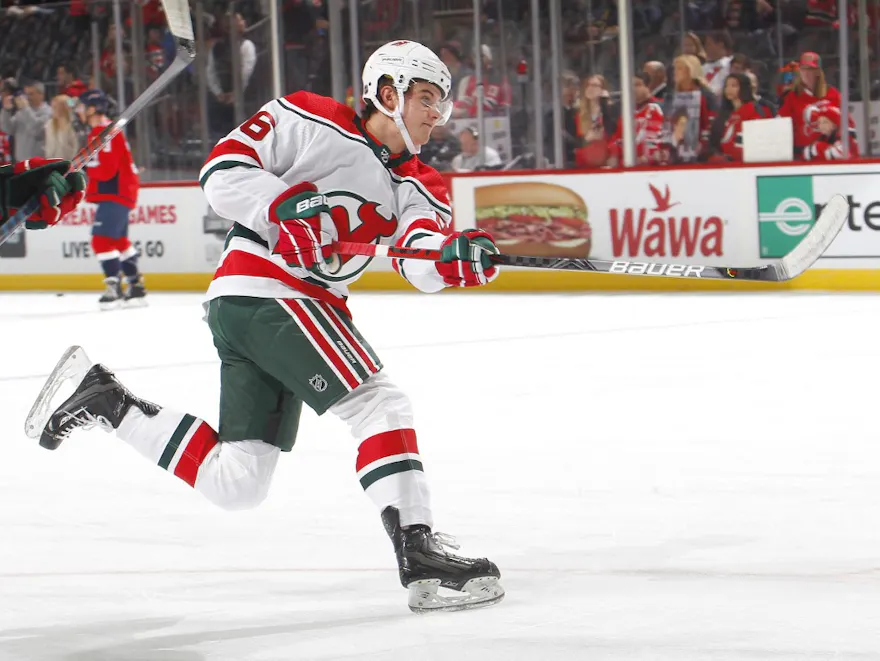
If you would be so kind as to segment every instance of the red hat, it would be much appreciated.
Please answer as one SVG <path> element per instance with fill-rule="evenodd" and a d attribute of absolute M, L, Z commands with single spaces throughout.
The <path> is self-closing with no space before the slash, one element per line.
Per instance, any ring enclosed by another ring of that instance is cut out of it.
<path fill-rule="evenodd" d="M 816 120 L 823 117 L 831 121 L 836 126 L 840 126 L 841 122 L 841 112 L 839 108 L 831 105 L 821 108 L 816 115 Z"/>
<path fill-rule="evenodd" d="M 822 69 L 821 58 L 817 53 L 808 51 L 803 53 L 800 58 L 799 63 L 800 68 Z"/>

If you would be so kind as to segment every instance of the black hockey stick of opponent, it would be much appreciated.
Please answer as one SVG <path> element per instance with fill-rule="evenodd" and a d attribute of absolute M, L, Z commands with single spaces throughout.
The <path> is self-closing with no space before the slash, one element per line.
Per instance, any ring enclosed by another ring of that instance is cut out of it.
<path fill-rule="evenodd" d="M 92 139 L 75 156 L 71 162 L 70 171 L 82 170 L 94 155 L 108 143 L 142 110 L 150 104 L 169 83 L 193 61 L 196 53 L 193 29 L 187 0 L 161 0 L 177 49 L 176 57 L 169 67 L 111 123 Z M 26 219 L 41 208 L 38 194 L 28 200 L 9 220 L 0 227 L 0 246 L 24 226 Z"/>
<path fill-rule="evenodd" d="M 617 260 L 525 256 L 501 254 L 490 256 L 493 262 L 500 265 L 559 270 L 583 271 L 602 273 L 690 278 L 782 282 L 795 278 L 809 268 L 827 249 L 839 233 L 849 214 L 849 205 L 847 199 L 838 194 L 832 197 L 822 210 L 815 224 L 796 247 L 786 256 L 764 265 L 749 267 L 704 266 L 684 264 Z M 333 247 L 338 254 L 388 257 L 396 259 L 414 259 L 439 261 L 442 255 L 439 250 L 405 248 L 348 242 L 336 242 Z"/>

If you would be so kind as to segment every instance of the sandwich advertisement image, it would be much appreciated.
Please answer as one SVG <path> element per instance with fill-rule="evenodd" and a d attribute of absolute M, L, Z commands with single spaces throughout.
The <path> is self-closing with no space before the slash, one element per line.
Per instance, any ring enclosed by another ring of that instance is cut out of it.
<path fill-rule="evenodd" d="M 555 184 L 533 181 L 522 181 L 514 183 L 479 185 L 474 189 L 474 226 L 490 233 L 494 238 L 500 250 L 506 254 L 550 257 L 587 258 L 590 254 L 592 242 L 592 231 L 588 218 L 588 208 L 582 197 L 569 188 Z"/>
<path fill-rule="evenodd" d="M 730 263 L 731 258 L 741 255 L 744 263 L 756 263 L 756 226 L 742 209 L 754 184 L 751 172 L 735 173 L 720 182 L 713 171 L 659 171 L 654 172 L 527 174 L 452 176 L 452 198 L 455 229 L 474 227 L 490 232 L 502 252 L 513 255 L 547 257 L 655 261 L 708 266 Z M 735 193 L 740 184 L 745 195 Z"/>

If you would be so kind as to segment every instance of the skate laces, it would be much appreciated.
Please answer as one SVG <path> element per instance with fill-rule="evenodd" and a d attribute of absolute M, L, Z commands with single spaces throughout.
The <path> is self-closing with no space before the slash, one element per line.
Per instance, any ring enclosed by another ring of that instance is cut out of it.
<path fill-rule="evenodd" d="M 60 439 L 64 440 L 76 429 L 88 430 L 97 426 L 107 433 L 113 431 L 112 424 L 103 416 L 95 416 L 84 408 L 75 413 L 67 411 L 62 412 L 71 417 L 61 423 L 62 429 L 55 435 Z"/>
<path fill-rule="evenodd" d="M 459 550 L 460 546 L 454 536 L 440 532 L 432 532 L 431 534 L 434 540 L 440 545 L 455 550 Z"/>

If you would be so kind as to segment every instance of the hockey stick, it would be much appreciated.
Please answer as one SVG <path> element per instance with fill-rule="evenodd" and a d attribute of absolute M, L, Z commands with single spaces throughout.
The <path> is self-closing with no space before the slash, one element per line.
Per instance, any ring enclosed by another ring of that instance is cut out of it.
<path fill-rule="evenodd" d="M 86 144 L 71 161 L 70 171 L 78 171 L 83 169 L 95 154 L 114 138 L 139 112 L 149 105 L 168 84 L 195 59 L 195 43 L 193 29 L 187 0 L 161 0 L 177 50 L 176 57 L 170 66 L 112 122 Z M 40 196 L 36 195 L 31 198 L 5 223 L 0 228 L 0 246 L 24 226 L 26 220 L 40 208 Z"/>
<path fill-rule="evenodd" d="M 653 262 L 525 256 L 501 254 L 490 256 L 493 262 L 500 265 L 559 270 L 566 270 L 605 273 L 690 278 L 784 282 L 796 277 L 812 265 L 832 243 L 846 221 L 849 213 L 849 202 L 840 194 L 832 197 L 811 229 L 796 247 L 787 255 L 766 265 L 753 267 L 722 267 Z M 344 255 L 358 255 L 387 257 L 395 259 L 413 259 L 439 261 L 442 255 L 439 250 L 407 248 L 348 242 L 338 242 L 334 244 L 335 252 Z"/>

